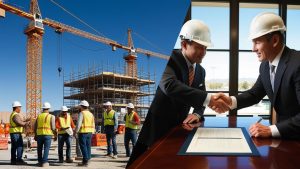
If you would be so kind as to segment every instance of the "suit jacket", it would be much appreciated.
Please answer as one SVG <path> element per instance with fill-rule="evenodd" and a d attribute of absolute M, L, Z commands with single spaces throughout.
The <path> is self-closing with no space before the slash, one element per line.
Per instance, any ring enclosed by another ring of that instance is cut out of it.
<path fill-rule="evenodd" d="M 194 113 L 197 113 L 202 116 L 205 109 L 206 108 L 202 106 L 208 94 L 205 91 L 205 70 L 200 64 L 196 64 L 194 80 L 191 86 L 188 85 L 188 76 L 189 72 L 186 61 L 180 50 L 174 50 L 168 62 L 157 90 L 140 133 L 138 141 L 146 146 L 150 146 L 156 141 L 163 136 L 168 132 L 174 127 L 180 125 L 187 116 L 191 106 L 195 108 Z"/>
<path fill-rule="evenodd" d="M 240 95 L 236 96 L 237 100 L 237 108 L 239 109 L 250 106 L 257 103 L 266 95 L 268 95 L 272 105 L 275 109 L 277 113 L 277 122 L 276 126 L 278 129 L 282 138 L 300 139 L 300 52 L 289 48 L 285 47 L 281 57 L 276 71 L 274 85 L 274 93 L 271 86 L 269 68 L 269 61 L 263 61 L 260 66 L 259 75 L 256 82 L 253 87 L 249 90 Z"/>

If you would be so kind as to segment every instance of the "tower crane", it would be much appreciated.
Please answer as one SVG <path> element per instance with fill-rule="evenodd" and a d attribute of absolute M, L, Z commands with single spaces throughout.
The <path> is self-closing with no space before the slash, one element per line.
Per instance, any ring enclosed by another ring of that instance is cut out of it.
<path fill-rule="evenodd" d="M 114 51 L 118 48 L 128 51 L 124 58 L 126 63 L 126 75 L 137 77 L 137 64 L 136 66 L 137 53 L 143 54 L 147 56 L 152 56 L 157 57 L 163 59 L 169 59 L 169 56 L 147 50 L 139 48 L 134 47 L 131 35 L 131 31 L 132 30 L 128 29 L 128 45 L 124 45 L 117 42 L 111 39 L 93 34 L 76 28 L 47 18 L 43 19 L 38 4 L 38 0 L 30 0 L 30 9 L 28 13 L 18 8 L 3 2 L 4 1 L 0 0 L 0 16 L 5 17 L 5 13 L 6 11 L 24 18 L 31 20 L 24 32 L 27 36 L 27 47 L 26 70 L 26 110 L 27 116 L 29 116 L 33 119 L 35 119 L 40 111 L 42 94 L 42 40 L 44 33 L 44 24 L 52 28 L 57 32 L 62 33 L 66 32 L 101 43 L 111 46 L 113 51 Z"/>

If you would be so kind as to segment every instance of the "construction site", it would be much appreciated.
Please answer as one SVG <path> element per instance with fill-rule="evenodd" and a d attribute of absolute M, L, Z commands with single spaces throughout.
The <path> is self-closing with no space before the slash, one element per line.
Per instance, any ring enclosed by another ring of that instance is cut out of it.
<path fill-rule="evenodd" d="M 124 117 L 126 113 L 126 107 L 129 103 L 133 103 L 138 114 L 143 122 L 156 91 L 155 72 L 149 72 L 149 66 L 146 70 L 142 66 L 138 67 L 137 63 L 138 55 L 145 55 L 142 57 L 155 57 L 166 60 L 170 57 L 169 56 L 144 49 L 135 47 L 132 38 L 132 30 L 128 27 L 127 34 L 127 44 L 122 44 L 116 41 L 106 37 L 90 33 L 69 25 L 47 18 L 43 18 L 39 7 L 38 0 L 30 0 L 30 8 L 28 12 L 22 8 L 6 1 L 0 0 L 0 15 L 5 22 L 8 13 L 29 20 L 29 24 L 25 28 L 23 33 L 27 36 L 26 49 L 26 102 L 24 118 L 29 119 L 30 123 L 24 127 L 24 140 L 23 144 L 25 148 L 24 158 L 29 166 L 35 167 L 37 158 L 36 154 L 37 148 L 37 141 L 34 140 L 34 125 L 37 118 L 42 110 L 42 90 L 43 40 L 46 26 L 53 29 L 58 36 L 67 33 L 105 45 L 110 46 L 112 52 L 118 49 L 125 51 L 122 57 L 124 60 L 122 65 L 111 65 L 103 63 L 98 64 L 82 63 L 73 67 L 80 66 L 77 70 L 68 70 L 63 72 L 70 72 L 63 75 L 63 105 L 68 107 L 72 118 L 76 123 L 78 114 L 78 105 L 82 100 L 86 100 L 89 104 L 89 109 L 95 118 L 95 127 L 99 126 L 103 126 L 103 113 L 104 109 L 103 104 L 108 101 L 112 102 L 112 107 L 118 115 L 119 123 L 124 124 Z M 114 168 L 124 168 L 128 159 L 125 155 L 123 140 L 124 136 L 119 134 L 116 141 L 123 147 L 119 150 L 121 159 L 115 160 L 109 160 L 104 156 L 106 151 L 106 140 L 104 134 L 99 133 L 93 134 L 92 145 L 92 154 L 100 159 L 101 165 L 97 164 L 97 160 L 89 167 L 96 168 L 107 168 L 108 165 Z M 0 137 L 0 149 L 6 151 L 0 151 L 0 156 L 5 158 L 0 158 L 0 163 L 4 165 L 9 165 L 9 156 L 8 151 L 11 147 L 10 142 L 11 113 L 7 112 L 1 116 Z M 52 166 L 71 168 L 77 164 L 65 165 L 56 165 L 58 148 L 57 143 L 51 144 L 49 160 Z M 73 138 L 72 152 L 72 156 L 75 160 L 82 159 L 80 151 L 78 153 L 78 146 Z M 51 2 L 66 11 L 67 10 L 52 0 Z M 59 76 L 62 71 L 62 65 L 58 65 Z M 124 135 L 125 127 L 123 128 L 117 132 Z M 51 113 L 57 116 L 60 111 L 56 110 Z M 79 19 L 84 25 L 88 24 Z"/>
<path fill-rule="evenodd" d="M 144 119 L 150 106 L 156 88 L 154 78 L 155 80 L 155 74 L 151 74 L 148 72 L 139 71 L 130 69 L 128 65 L 122 66 L 111 66 L 102 64 L 100 65 L 93 64 L 85 68 L 80 69 L 76 72 L 72 72 L 64 77 L 64 104 L 76 112 L 75 108 L 81 100 L 87 100 L 96 118 L 97 124 L 102 124 L 103 107 L 103 103 L 109 101 L 113 103 L 113 107 L 115 111 L 120 112 L 119 120 L 122 121 L 125 113 L 125 108 L 128 103 L 133 103 L 137 112 L 139 112 L 140 117 Z"/>
<path fill-rule="evenodd" d="M 73 111 L 81 100 L 87 100 L 91 105 L 91 109 L 97 119 L 97 123 L 101 122 L 102 114 L 102 105 L 105 101 L 109 101 L 113 102 L 113 108 L 118 112 L 122 112 L 126 105 L 131 102 L 135 104 L 138 111 L 144 118 L 149 107 L 155 91 L 155 73 L 146 72 L 142 68 L 138 69 L 137 62 L 137 55 L 140 54 L 150 57 L 155 57 L 167 60 L 169 56 L 144 49 L 135 47 L 132 38 L 132 30 L 128 27 L 127 34 L 127 45 L 122 44 L 109 38 L 93 34 L 79 29 L 48 18 L 43 19 L 37 0 L 31 0 L 29 13 L 24 11 L 3 1 L 0 1 L 1 16 L 5 18 L 5 13 L 8 12 L 30 20 L 30 21 L 24 32 L 27 37 L 27 42 L 26 47 L 27 52 L 26 67 L 26 116 L 35 119 L 41 111 L 42 99 L 42 42 L 45 31 L 45 26 L 49 26 L 59 35 L 66 33 L 70 33 L 76 36 L 97 42 L 111 47 L 112 51 L 120 49 L 125 51 L 123 58 L 124 58 L 125 64 L 121 66 L 109 65 L 101 64 L 100 66 L 95 64 L 86 66 L 87 68 L 83 70 L 71 71 L 69 75 L 64 75 L 64 92 L 63 90 L 64 105 L 69 106 Z M 32 127 L 25 132 L 33 133 Z M 59 73 L 62 71 L 61 64 L 58 68 Z M 50 1 L 56 5 L 59 5 L 53 1 Z M 64 11 L 64 8 L 60 6 Z"/>

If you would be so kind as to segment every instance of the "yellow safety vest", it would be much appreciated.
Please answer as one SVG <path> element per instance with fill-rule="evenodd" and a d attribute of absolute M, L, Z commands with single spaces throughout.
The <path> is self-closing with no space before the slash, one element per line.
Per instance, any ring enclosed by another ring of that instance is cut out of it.
<path fill-rule="evenodd" d="M 129 116 L 128 113 L 127 113 L 125 117 L 126 117 L 125 120 L 126 120 L 125 125 L 126 128 L 137 129 L 138 129 L 138 125 L 130 123 L 132 122 L 130 121 L 133 121 L 134 114 L 137 113 L 133 111 Z"/>
<path fill-rule="evenodd" d="M 114 121 L 114 115 L 115 111 L 113 110 L 111 110 L 108 114 L 105 110 L 104 115 L 104 126 L 111 125 L 113 126 L 115 124 Z"/>
<path fill-rule="evenodd" d="M 79 131 L 79 133 L 94 133 L 95 131 L 95 125 L 94 118 L 93 114 L 89 111 L 82 111 L 83 119 L 81 127 Z"/>
<path fill-rule="evenodd" d="M 14 116 L 18 114 L 17 112 L 12 112 L 12 114 L 10 116 L 10 126 L 9 133 L 22 133 L 23 131 L 23 127 L 21 126 L 17 126 L 17 125 L 13 120 Z"/>
<path fill-rule="evenodd" d="M 40 114 L 39 114 L 37 118 L 37 135 L 54 135 L 52 130 L 51 127 L 51 117 L 53 116 L 48 113 L 44 113 L 44 112 Z"/>
<path fill-rule="evenodd" d="M 71 121 L 70 116 L 67 112 L 67 119 L 64 118 L 66 117 L 59 117 L 59 120 L 61 128 L 64 128 L 71 127 Z M 58 131 L 58 134 L 66 134 L 67 132 L 65 130 L 61 129 Z"/>

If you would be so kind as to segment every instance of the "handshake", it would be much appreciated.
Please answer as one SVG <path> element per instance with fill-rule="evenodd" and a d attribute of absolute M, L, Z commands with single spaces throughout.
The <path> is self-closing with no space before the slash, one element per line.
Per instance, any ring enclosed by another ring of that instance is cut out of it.
<path fill-rule="evenodd" d="M 212 95 L 209 103 L 208 106 L 209 107 L 213 110 L 218 113 L 223 113 L 230 110 L 230 106 L 232 105 L 232 99 L 228 96 L 223 93 L 219 93 Z"/>

